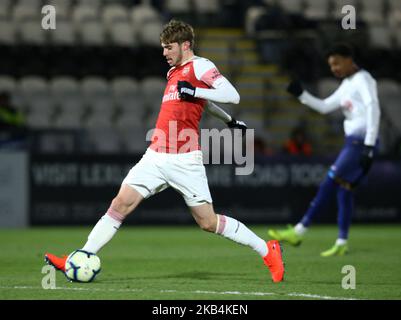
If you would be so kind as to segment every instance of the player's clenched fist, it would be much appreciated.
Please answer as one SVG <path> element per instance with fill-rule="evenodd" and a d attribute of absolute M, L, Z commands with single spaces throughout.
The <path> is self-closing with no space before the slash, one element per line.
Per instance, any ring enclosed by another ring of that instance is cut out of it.
<path fill-rule="evenodd" d="M 189 82 L 185 81 L 179 81 L 178 80 L 177 85 L 178 92 L 180 99 L 184 100 L 188 100 L 194 98 L 195 96 L 195 94 L 196 88 L 192 86 Z"/>
<path fill-rule="evenodd" d="M 287 92 L 288 92 L 293 95 L 293 96 L 298 97 L 302 94 L 304 89 L 303 88 L 301 82 L 298 80 L 292 80 L 289 84 L 287 88 Z"/>
<path fill-rule="evenodd" d="M 237 120 L 233 117 L 232 117 L 231 121 L 227 122 L 227 126 L 230 128 L 236 128 L 242 130 L 242 136 L 244 136 L 246 132 L 247 128 L 247 126 L 243 121 Z"/>
<path fill-rule="evenodd" d="M 374 147 L 372 146 L 364 145 L 361 153 L 360 164 L 365 172 L 367 173 L 369 170 L 372 164 L 374 155 Z"/>

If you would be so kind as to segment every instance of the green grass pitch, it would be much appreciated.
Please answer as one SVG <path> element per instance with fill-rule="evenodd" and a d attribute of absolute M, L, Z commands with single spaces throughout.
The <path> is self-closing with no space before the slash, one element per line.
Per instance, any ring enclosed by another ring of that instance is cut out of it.
<path fill-rule="evenodd" d="M 0 230 L 0 299 L 63 299 L 82 299 L 201 300 L 229 300 L 350 299 L 401 299 L 401 225 L 353 225 L 350 234 L 350 253 L 343 257 L 322 258 L 318 254 L 333 244 L 337 234 L 336 226 L 315 225 L 310 230 L 302 245 L 296 248 L 284 244 L 284 258 L 286 265 L 285 282 L 273 284 L 269 273 L 256 252 L 213 234 L 206 233 L 194 226 L 177 227 L 123 226 L 110 243 L 99 252 L 102 263 L 102 270 L 95 282 L 87 284 L 69 283 L 61 272 L 56 272 L 56 290 L 42 289 L 43 254 L 47 251 L 57 254 L 68 253 L 83 245 L 92 227 L 48 228 L 33 228 L 22 230 Z M 356 272 L 356 288 L 347 290 L 342 288 L 342 279 L 347 275 L 341 271 L 344 265 L 352 265 Z M 250 226 L 260 237 L 267 238 L 267 227 Z"/>

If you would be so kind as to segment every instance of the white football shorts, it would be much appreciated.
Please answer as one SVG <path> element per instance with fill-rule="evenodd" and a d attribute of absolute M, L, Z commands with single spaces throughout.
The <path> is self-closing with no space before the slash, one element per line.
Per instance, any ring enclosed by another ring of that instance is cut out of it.
<path fill-rule="evenodd" d="M 200 150 L 184 153 L 176 154 L 156 152 L 149 147 L 141 159 L 129 172 L 122 183 L 129 185 L 139 192 L 145 199 L 150 197 L 155 194 L 162 191 L 171 186 L 182 195 L 187 205 L 191 207 L 201 205 L 205 203 L 212 203 L 212 200 L 208 184 L 205 168 L 203 164 L 202 153 Z"/>

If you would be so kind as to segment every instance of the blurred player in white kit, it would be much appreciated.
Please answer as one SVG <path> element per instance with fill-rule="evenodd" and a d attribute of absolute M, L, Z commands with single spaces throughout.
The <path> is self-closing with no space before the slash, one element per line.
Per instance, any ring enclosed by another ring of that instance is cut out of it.
<path fill-rule="evenodd" d="M 354 191 L 366 177 L 378 148 L 378 139 L 380 119 L 380 110 L 378 98 L 376 81 L 368 71 L 359 68 L 355 62 L 352 48 L 346 44 L 337 44 L 326 53 L 328 63 L 334 76 L 343 80 L 335 92 L 324 100 L 315 97 L 305 90 L 299 81 L 292 81 L 289 85 L 287 90 L 299 99 L 302 103 L 319 112 L 325 114 L 341 108 L 345 117 L 344 124 L 345 140 L 344 145 L 334 164 L 330 168 L 325 179 L 321 184 L 317 194 L 311 203 L 306 213 L 298 224 L 285 230 L 268 230 L 270 236 L 281 241 L 285 241 L 293 245 L 299 245 L 312 221 L 317 215 L 325 211 L 332 198 L 336 197 L 338 209 L 338 223 L 339 231 L 337 240 L 331 248 L 321 253 L 323 257 L 342 255 L 348 252 L 348 235 L 354 209 Z"/>

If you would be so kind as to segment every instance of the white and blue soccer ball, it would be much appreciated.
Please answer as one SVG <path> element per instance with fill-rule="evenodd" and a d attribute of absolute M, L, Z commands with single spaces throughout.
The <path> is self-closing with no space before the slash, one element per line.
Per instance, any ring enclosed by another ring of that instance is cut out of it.
<path fill-rule="evenodd" d="M 99 258 L 96 254 L 85 251 L 79 249 L 71 253 L 67 258 L 65 268 L 65 274 L 68 279 L 75 282 L 90 282 L 94 280 L 101 270 L 101 263 Z"/>

